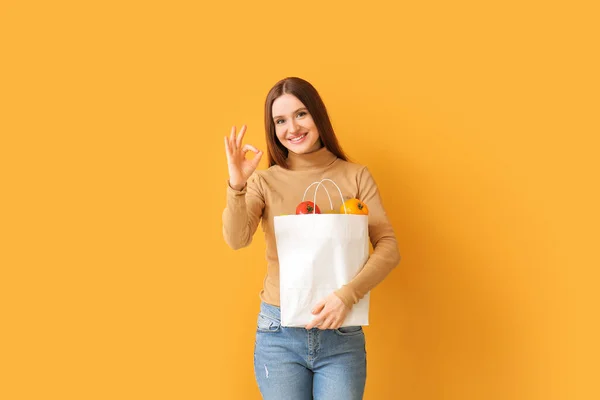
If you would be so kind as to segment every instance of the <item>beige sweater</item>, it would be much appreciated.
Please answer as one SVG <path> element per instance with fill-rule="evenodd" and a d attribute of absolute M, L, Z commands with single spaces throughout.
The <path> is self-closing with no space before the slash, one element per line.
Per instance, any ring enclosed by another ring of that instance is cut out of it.
<path fill-rule="evenodd" d="M 290 153 L 288 160 L 289 170 L 276 165 L 266 170 L 257 170 L 248 181 L 246 187 L 238 192 L 227 185 L 227 201 L 223 216 L 223 234 L 228 245 L 235 250 L 249 245 L 260 221 L 266 238 L 267 271 L 260 297 L 265 303 L 280 306 L 279 267 L 273 221 L 274 216 L 285 214 L 295 214 L 296 207 L 302 200 L 302 196 L 309 185 L 324 178 L 332 179 L 340 188 L 345 199 L 357 198 L 365 202 L 369 210 L 369 236 L 373 247 L 373 251 L 361 272 L 351 281 L 335 292 L 347 306 L 352 306 L 386 277 L 389 272 L 399 263 L 400 259 L 396 237 L 384 210 L 376 183 L 366 167 L 341 160 L 324 147 L 315 152 L 301 155 Z M 324 191 L 320 189 L 317 194 L 317 203 L 322 213 L 329 209 L 329 202 Z M 342 203 L 337 190 L 334 188 L 330 191 L 334 208 L 338 211 Z M 313 200 L 314 185 L 305 200 Z"/>

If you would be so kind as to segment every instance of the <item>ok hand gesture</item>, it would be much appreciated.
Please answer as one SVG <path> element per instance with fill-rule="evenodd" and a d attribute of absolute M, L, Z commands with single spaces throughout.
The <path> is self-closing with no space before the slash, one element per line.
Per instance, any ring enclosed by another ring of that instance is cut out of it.
<path fill-rule="evenodd" d="M 264 153 L 248 143 L 242 146 L 242 140 L 246 131 L 246 125 L 243 125 L 239 133 L 236 136 L 236 127 L 233 126 L 229 137 L 225 137 L 225 146 L 228 165 L 229 177 L 229 183 L 232 188 L 238 190 L 243 189 L 247 181 L 257 167 L 263 154 Z M 256 154 L 254 158 L 250 160 L 246 159 L 246 154 L 249 150 Z"/>

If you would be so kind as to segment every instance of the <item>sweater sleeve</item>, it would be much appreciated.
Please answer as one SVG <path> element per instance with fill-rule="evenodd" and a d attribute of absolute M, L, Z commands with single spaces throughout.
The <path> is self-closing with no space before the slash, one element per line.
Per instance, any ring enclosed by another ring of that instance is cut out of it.
<path fill-rule="evenodd" d="M 386 277 L 392 269 L 396 267 L 400 261 L 398 245 L 393 229 L 384 209 L 377 185 L 367 167 L 363 167 L 358 176 L 359 191 L 358 198 L 366 204 L 369 210 L 368 225 L 370 240 L 373 246 L 373 251 L 363 268 L 350 282 L 343 286 L 335 292 L 346 305 L 350 307 L 355 304 Z"/>
<path fill-rule="evenodd" d="M 223 235 L 226 243 L 233 249 L 239 249 L 248 246 L 252 241 L 253 236 L 256 231 L 264 210 L 265 202 L 260 182 L 260 177 L 255 173 L 250 178 L 244 188 L 240 190 L 234 190 L 227 182 L 227 191 L 226 206 L 222 214 L 223 228 Z"/>

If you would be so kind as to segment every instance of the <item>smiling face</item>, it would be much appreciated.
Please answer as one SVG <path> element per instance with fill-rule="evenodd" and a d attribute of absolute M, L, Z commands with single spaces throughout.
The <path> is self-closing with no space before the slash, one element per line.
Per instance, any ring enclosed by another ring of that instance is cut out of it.
<path fill-rule="evenodd" d="M 275 127 L 275 132 L 278 139 L 288 150 L 298 154 L 304 154 L 312 152 L 322 147 L 318 130 L 314 122 L 305 105 L 296 97 L 290 94 L 283 94 L 274 101 L 272 107 L 273 122 Z"/>

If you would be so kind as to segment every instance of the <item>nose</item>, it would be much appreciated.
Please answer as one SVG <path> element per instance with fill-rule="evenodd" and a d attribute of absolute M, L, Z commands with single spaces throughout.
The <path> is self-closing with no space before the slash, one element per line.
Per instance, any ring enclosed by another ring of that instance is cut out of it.
<path fill-rule="evenodd" d="M 291 119 L 288 128 L 288 132 L 291 134 L 295 134 L 298 130 L 298 126 L 297 122 L 293 119 Z"/>

